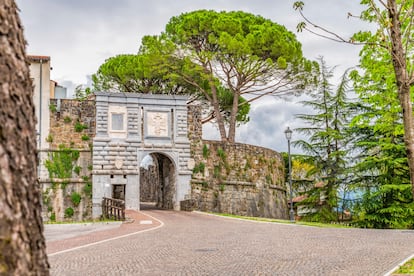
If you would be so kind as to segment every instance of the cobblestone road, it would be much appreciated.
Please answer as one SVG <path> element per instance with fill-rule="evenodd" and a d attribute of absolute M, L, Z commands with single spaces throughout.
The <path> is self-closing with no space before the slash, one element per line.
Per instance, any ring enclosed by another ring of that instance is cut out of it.
<path fill-rule="evenodd" d="M 153 210 L 146 210 L 145 213 L 161 220 L 165 225 L 155 230 L 129 236 L 62 253 L 56 252 L 49 256 L 52 275 L 383 275 L 414 252 L 414 231 L 349 229 L 333 229 L 243 221 L 195 213 Z M 100 232 L 95 232 L 94 237 L 98 236 Z"/>

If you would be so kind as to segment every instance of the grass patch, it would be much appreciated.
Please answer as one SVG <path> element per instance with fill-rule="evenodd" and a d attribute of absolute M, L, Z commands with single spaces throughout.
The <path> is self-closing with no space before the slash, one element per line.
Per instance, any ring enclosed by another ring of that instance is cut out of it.
<path fill-rule="evenodd" d="M 308 226 L 318 227 L 323 228 L 354 228 L 349 226 L 348 226 L 340 224 L 332 224 L 313 222 L 306 222 L 298 221 L 293 223 L 288 220 L 277 219 L 258 217 L 252 217 L 229 214 L 221 213 L 216 213 L 208 212 L 211 214 L 217 215 L 219 216 L 236 218 L 255 221 L 272 222 L 276 223 L 293 224 Z"/>
<path fill-rule="evenodd" d="M 414 259 L 411 259 L 402 265 L 395 271 L 394 271 L 392 275 L 397 274 L 402 274 L 413 275 L 414 273 Z"/>

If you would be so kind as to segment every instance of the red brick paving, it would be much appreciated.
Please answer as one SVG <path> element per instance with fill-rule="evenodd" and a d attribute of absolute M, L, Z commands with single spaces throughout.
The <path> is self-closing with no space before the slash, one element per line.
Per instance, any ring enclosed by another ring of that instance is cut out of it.
<path fill-rule="evenodd" d="M 121 224 L 120 227 L 108 230 L 96 231 L 92 233 L 87 234 L 71 238 L 46 242 L 47 254 L 51 254 L 62 251 L 98 242 L 117 237 L 126 235 L 160 226 L 161 224 L 160 222 L 154 219 L 149 216 L 137 211 L 127 210 L 126 213 L 127 221 Z M 147 221 L 152 221 L 152 224 L 141 224 L 139 223 L 144 220 Z"/>

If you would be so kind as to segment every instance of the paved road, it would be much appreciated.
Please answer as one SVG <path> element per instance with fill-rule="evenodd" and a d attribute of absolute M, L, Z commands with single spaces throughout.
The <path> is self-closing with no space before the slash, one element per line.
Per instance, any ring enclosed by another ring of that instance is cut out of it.
<path fill-rule="evenodd" d="M 86 223 L 64 224 L 44 224 L 44 234 L 48 242 L 66 239 L 99 231 L 103 231 L 112 229 L 120 227 L 121 222 L 105 222 L 101 223 Z"/>
<path fill-rule="evenodd" d="M 383 275 L 404 259 L 414 253 L 414 231 L 347 229 L 328 229 L 290 225 L 250 222 L 195 213 L 152 210 L 147 210 L 143 212 L 164 222 L 164 226 L 152 231 L 147 231 L 76 250 L 53 254 L 49 257 L 52 275 Z"/>

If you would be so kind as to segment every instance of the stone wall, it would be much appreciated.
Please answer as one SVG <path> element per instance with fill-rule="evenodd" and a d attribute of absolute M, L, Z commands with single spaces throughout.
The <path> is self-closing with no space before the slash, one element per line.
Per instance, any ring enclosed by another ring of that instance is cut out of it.
<path fill-rule="evenodd" d="M 179 210 L 181 201 L 191 195 L 190 181 L 192 172 L 188 165 L 191 158 L 187 127 L 187 96 L 128 93 L 110 93 L 96 92 L 96 135 L 93 142 L 93 217 L 99 217 L 102 211 L 101 205 L 102 197 L 110 195 L 114 185 L 125 185 L 125 203 L 127 209 L 140 210 L 140 173 L 139 166 L 146 155 L 153 155 L 163 162 L 164 173 L 160 177 L 163 187 L 173 185 L 175 189 L 168 189 L 168 194 L 163 194 L 162 207 Z"/>
<path fill-rule="evenodd" d="M 91 202 L 92 184 L 90 181 L 83 181 L 83 179 L 72 179 L 67 182 L 57 180 L 42 182 L 43 194 L 42 192 L 43 206 L 42 212 L 43 216 L 43 221 L 77 221 L 90 220 L 92 217 L 92 200 Z"/>
<path fill-rule="evenodd" d="M 215 141 L 203 141 L 203 147 L 194 149 L 195 167 L 193 171 L 192 188 L 192 196 L 195 206 L 199 210 L 250 216 L 286 219 L 288 214 L 287 212 L 286 191 L 284 184 L 284 169 L 282 156 L 278 153 L 269 149 L 245 144 L 228 144 Z"/>
<path fill-rule="evenodd" d="M 82 149 L 88 149 L 92 146 L 92 141 L 95 135 L 96 122 L 95 109 L 95 102 L 93 99 L 81 101 L 70 99 L 60 99 L 62 100 L 52 99 L 51 102 L 51 106 L 55 106 L 56 110 L 50 112 L 50 130 L 47 138 L 51 149 L 57 149 L 62 144 Z"/>
<path fill-rule="evenodd" d="M 44 220 L 79 220 L 90 219 L 94 207 L 95 217 L 99 214 L 100 202 L 103 196 L 113 196 L 113 186 L 123 186 L 127 196 L 141 195 L 141 201 L 154 200 L 159 201 L 161 185 L 166 185 L 171 182 L 164 183 L 160 180 L 152 187 L 144 187 L 141 183 L 149 183 L 156 173 L 160 173 L 157 166 L 151 168 L 149 173 L 144 173 L 139 167 L 141 160 L 149 154 L 163 162 L 165 169 L 164 175 L 158 177 L 164 181 L 177 173 L 180 177 L 172 190 L 176 196 L 167 195 L 168 198 L 176 197 L 174 202 L 161 200 L 164 208 L 172 208 L 171 204 L 180 205 L 182 209 L 193 209 L 242 215 L 278 218 L 287 218 L 287 207 L 283 160 L 279 153 L 265 148 L 242 144 L 231 145 L 215 141 L 202 141 L 201 107 L 197 106 L 187 106 L 187 117 L 185 106 L 166 110 L 177 118 L 170 122 L 177 125 L 176 131 L 166 140 L 153 139 L 147 135 L 144 126 L 146 110 L 165 111 L 156 105 L 157 99 L 146 95 L 143 100 L 132 94 L 132 102 L 116 95 L 100 93 L 98 105 L 93 98 L 86 101 L 62 100 L 59 104 L 52 99 L 52 104 L 59 108 L 50 114 L 50 140 L 51 150 L 46 154 L 49 156 L 58 150 L 60 145 L 79 151 L 79 158 L 74 162 L 72 176 L 67 179 L 41 179 L 44 203 L 43 208 Z M 125 137 L 111 137 L 108 131 L 108 110 L 112 102 L 119 106 L 125 106 L 128 117 L 128 122 Z M 77 193 L 81 196 L 79 204 L 76 203 Z M 188 132 L 184 134 L 184 122 L 188 127 Z M 70 207 L 74 213 L 68 217 L 68 211 Z M 129 207 L 137 208 L 135 200 Z M 192 167 L 191 186 L 188 186 Z M 92 188 L 92 172 L 95 179 Z M 127 202 L 131 202 L 131 198 L 126 198 Z M 140 105 L 149 106 L 141 109 Z M 92 192 L 95 198 L 92 202 Z"/>
<path fill-rule="evenodd" d="M 91 181 L 92 163 L 91 147 L 93 138 L 95 135 L 95 102 L 93 99 L 82 101 L 67 99 L 58 100 L 52 99 L 50 103 L 51 108 L 50 117 L 50 128 L 48 138 L 50 149 L 43 152 L 41 162 L 41 170 L 48 171 L 51 169 L 46 168 L 46 162 L 65 163 L 65 166 L 59 165 L 54 173 L 54 177 L 50 177 L 50 173 L 45 174 L 49 177 L 44 177 L 40 179 L 43 193 L 43 207 L 42 212 L 44 221 L 54 220 L 58 221 L 71 220 L 78 221 L 92 219 L 92 185 Z M 55 174 L 62 174 L 65 171 L 66 178 L 59 178 Z M 71 154 L 73 158 L 67 158 Z"/>

